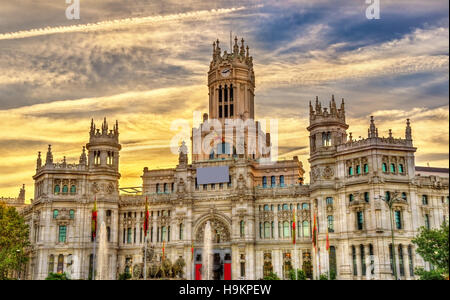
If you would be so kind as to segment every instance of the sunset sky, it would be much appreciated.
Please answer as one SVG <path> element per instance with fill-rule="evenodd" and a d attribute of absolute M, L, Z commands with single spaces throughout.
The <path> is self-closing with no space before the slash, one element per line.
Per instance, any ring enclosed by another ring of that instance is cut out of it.
<path fill-rule="evenodd" d="M 222 50 L 228 50 L 230 31 L 247 42 L 253 57 L 256 80 L 256 119 L 279 119 L 279 153 L 282 159 L 298 155 L 308 173 L 308 102 L 318 96 L 327 106 L 332 94 L 338 99 L 345 98 L 347 121 L 354 138 L 366 137 L 370 116 L 374 115 L 381 136 L 387 136 L 391 127 L 395 137 L 404 137 L 406 118 L 411 118 L 417 165 L 449 167 L 449 28 L 448 1 L 435 0 L 381 1 L 381 19 L 367 20 L 365 0 L 333 1 L 309 0 L 233 0 L 225 1 L 183 0 L 81 0 L 81 17 L 78 21 L 65 19 L 66 0 L 0 0 L 0 196 L 17 196 L 21 185 L 27 185 L 27 199 L 33 197 L 33 180 L 38 150 L 45 156 L 48 144 L 52 144 L 54 159 L 59 162 L 66 156 L 69 163 L 78 162 L 82 147 L 87 143 L 91 117 L 99 125 L 105 115 L 110 123 L 119 120 L 120 140 L 123 147 L 120 158 L 121 186 L 140 186 L 143 167 L 162 168 L 175 166 L 178 157 L 169 151 L 169 143 L 175 133 L 169 129 L 172 121 L 181 118 L 191 122 L 194 109 L 207 113 L 208 93 L 206 85 L 213 41 L 220 38 Z"/>

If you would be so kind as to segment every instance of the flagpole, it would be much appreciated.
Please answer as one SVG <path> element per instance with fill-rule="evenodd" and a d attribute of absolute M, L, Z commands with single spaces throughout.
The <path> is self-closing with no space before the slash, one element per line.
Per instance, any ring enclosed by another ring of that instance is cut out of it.
<path fill-rule="evenodd" d="M 144 250 L 144 271 L 143 269 L 144 273 L 144 280 L 148 279 L 147 278 L 146 266 L 147 260 L 146 261 L 147 251 L 147 237 L 145 234 L 144 241 L 145 245 Z"/>
<path fill-rule="evenodd" d="M 94 242 L 93 249 L 93 258 L 92 265 L 93 263 L 92 268 L 92 280 L 95 280 L 95 267 L 96 263 L 95 265 L 96 251 L 96 235 L 94 235 L 94 239 L 93 244 Z"/>

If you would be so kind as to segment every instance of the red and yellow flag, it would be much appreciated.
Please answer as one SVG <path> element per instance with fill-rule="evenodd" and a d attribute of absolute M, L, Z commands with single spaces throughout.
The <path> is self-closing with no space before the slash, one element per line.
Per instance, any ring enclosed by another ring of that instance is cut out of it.
<path fill-rule="evenodd" d="M 296 211 L 294 207 L 293 212 L 293 216 L 292 231 L 293 243 L 295 246 L 296 242 Z"/>
<path fill-rule="evenodd" d="M 316 214 L 314 213 L 313 227 L 312 238 L 313 245 L 315 250 L 316 250 L 317 242 L 317 231 L 316 233 L 317 229 L 316 218 Z"/>
<path fill-rule="evenodd" d="M 165 256 L 165 241 L 163 241 L 162 250 L 162 259 L 164 262 Z"/>
<path fill-rule="evenodd" d="M 94 238 L 96 237 L 97 225 L 97 201 L 95 196 L 94 203 L 94 207 L 92 211 L 92 237 Z"/>
<path fill-rule="evenodd" d="M 146 196 L 145 208 L 145 212 L 144 229 L 144 237 L 146 237 L 148 232 L 149 218 L 148 200 L 148 196 Z"/>

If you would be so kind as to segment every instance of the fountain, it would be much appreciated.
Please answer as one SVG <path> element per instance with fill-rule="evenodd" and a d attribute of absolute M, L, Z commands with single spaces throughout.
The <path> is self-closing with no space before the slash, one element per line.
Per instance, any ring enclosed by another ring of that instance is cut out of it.
<path fill-rule="evenodd" d="M 202 279 L 205 280 L 211 280 L 212 278 L 212 254 L 212 233 L 210 221 L 207 221 L 205 225 L 204 234 L 203 254 L 202 265 Z"/>
<path fill-rule="evenodd" d="M 98 253 L 96 259 L 97 262 L 96 267 L 97 274 L 96 276 L 96 280 L 105 280 L 109 279 L 108 276 L 108 258 L 107 239 L 106 225 L 103 221 L 100 228 L 98 239 L 99 237 L 98 243 L 99 247 L 98 249 Z"/>

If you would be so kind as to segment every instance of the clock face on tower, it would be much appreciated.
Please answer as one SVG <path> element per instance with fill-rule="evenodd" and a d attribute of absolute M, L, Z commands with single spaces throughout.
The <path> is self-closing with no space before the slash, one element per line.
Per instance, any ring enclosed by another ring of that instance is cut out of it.
<path fill-rule="evenodd" d="M 221 76 L 223 77 L 227 77 L 231 74 L 231 70 L 228 68 L 226 68 L 221 71 Z"/>

